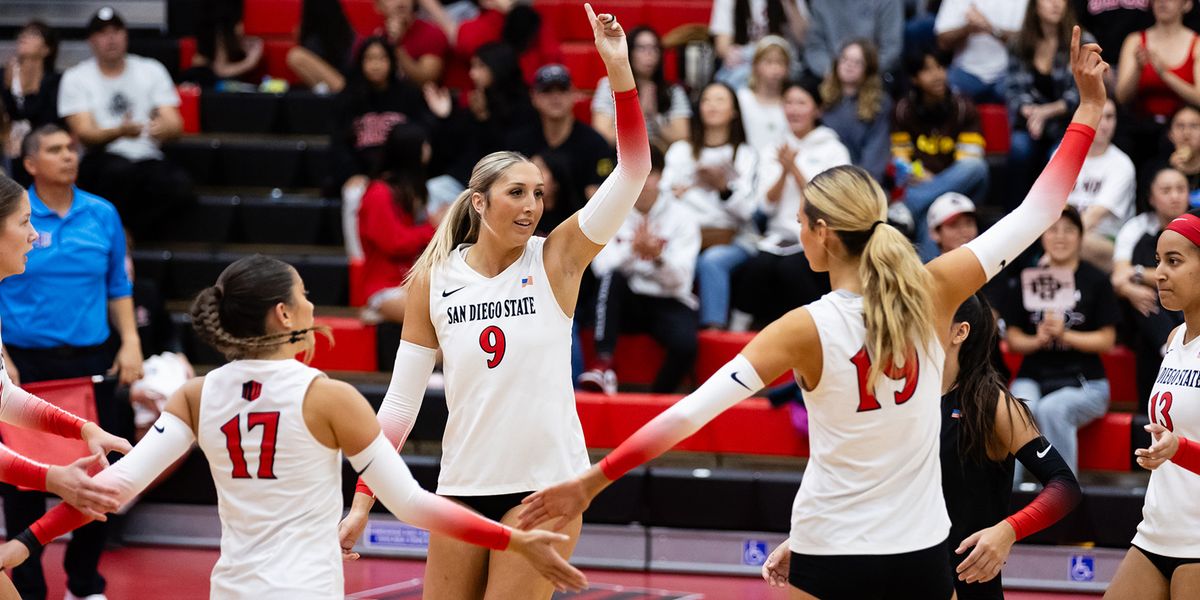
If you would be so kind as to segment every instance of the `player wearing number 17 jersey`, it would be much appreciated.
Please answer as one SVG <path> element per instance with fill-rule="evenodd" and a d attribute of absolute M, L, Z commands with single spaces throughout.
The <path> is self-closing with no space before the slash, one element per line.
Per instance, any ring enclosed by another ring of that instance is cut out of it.
<path fill-rule="evenodd" d="M 1107 67 L 1094 44 L 1080 47 L 1077 26 L 1071 44 L 1072 65 L 1082 101 L 1056 154 L 1021 205 L 977 239 L 923 266 L 905 236 L 885 222 L 888 200 L 871 176 L 858 167 L 836 167 L 813 177 L 803 189 L 799 220 L 803 249 L 815 271 L 828 271 L 833 291 L 812 304 L 792 311 L 763 330 L 732 360 L 695 391 L 644 426 L 586 474 L 530 496 L 521 523 L 574 518 L 611 481 L 691 435 L 712 418 L 790 370 L 805 390 L 810 422 L 810 459 L 793 508 L 791 537 L 769 556 L 763 575 L 774 585 L 791 585 L 790 598 L 950 598 L 955 594 L 945 546 L 950 524 L 942 496 L 939 452 L 940 402 L 944 352 L 956 308 L 1059 218 L 1093 137 L 1105 100 L 1103 77 Z"/>
<path fill-rule="evenodd" d="M 305 297 L 303 282 L 291 265 L 258 255 L 236 261 L 223 272 L 217 283 L 201 292 L 192 307 L 192 322 L 199 335 L 233 360 L 203 377 L 191 380 L 175 393 L 153 428 L 123 460 L 94 478 L 116 489 L 121 503 L 131 499 L 198 442 L 208 461 L 216 487 L 222 528 L 221 555 L 211 575 L 211 597 L 223 599 L 331 599 L 345 596 L 337 531 L 342 505 L 340 489 L 342 453 L 397 517 L 431 531 L 495 550 L 520 553 L 559 588 L 577 588 L 585 583 L 581 573 L 567 565 L 551 544 L 566 542 L 566 536 L 513 530 L 421 489 L 382 433 L 368 403 L 348 384 L 331 380 L 293 358 L 300 352 L 311 353 L 313 342 L 313 306 Z M 54 538 L 88 522 L 89 518 L 63 503 L 0 549 L 0 565 L 11 567 Z"/>
<path fill-rule="evenodd" d="M 1200 235 L 1200 217 L 1186 213 L 1168 224 L 1157 241 L 1158 266 L 1155 275 L 1161 303 L 1166 310 L 1183 310 L 1185 322 L 1171 334 L 1149 403 L 1150 424 L 1146 426 L 1154 441 L 1149 448 L 1136 450 L 1139 465 L 1153 470 L 1146 493 L 1142 521 L 1105 597 L 1119 599 L 1200 598 L 1200 505 L 1195 501 L 1200 494 L 1200 341 Z"/>

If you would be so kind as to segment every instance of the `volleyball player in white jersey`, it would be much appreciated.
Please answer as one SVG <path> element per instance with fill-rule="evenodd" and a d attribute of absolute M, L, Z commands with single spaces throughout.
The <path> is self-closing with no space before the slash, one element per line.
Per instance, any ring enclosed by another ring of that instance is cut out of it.
<path fill-rule="evenodd" d="M 1059 218 L 1089 147 L 1104 104 L 1104 64 L 1095 45 L 1079 47 L 1079 28 L 1074 29 L 1070 58 L 1082 99 L 1058 152 L 1021 206 L 971 243 L 923 266 L 903 234 L 886 223 L 887 197 L 868 174 L 857 167 L 837 167 L 814 177 L 805 187 L 799 216 L 802 243 L 815 271 L 828 271 L 834 291 L 808 306 L 794 310 L 764 329 L 741 353 L 695 391 L 647 424 L 584 475 L 530 496 L 521 523 L 577 518 L 596 494 L 616 478 L 681 441 L 725 409 L 746 398 L 790 369 L 804 388 L 810 421 L 810 458 L 794 506 L 790 538 L 769 556 L 763 575 L 776 586 L 789 581 L 791 598 L 951 598 L 954 592 L 945 546 L 950 525 L 940 485 L 939 434 L 943 349 L 956 308 Z"/>
<path fill-rule="evenodd" d="M 1155 275 L 1161 303 L 1165 309 L 1184 311 L 1185 322 L 1171 334 L 1149 403 L 1150 424 L 1145 427 L 1152 435 L 1152 446 L 1135 452 L 1142 467 L 1153 470 L 1146 493 L 1142 522 L 1105 596 L 1114 599 L 1187 599 L 1200 597 L 1200 505 L 1195 501 L 1200 494 L 1200 343 L 1196 342 L 1200 335 L 1200 217 L 1186 213 L 1168 224 L 1157 241 L 1158 266 Z"/>
<path fill-rule="evenodd" d="M 582 276 L 591 261 L 618 230 L 641 192 L 650 168 L 648 139 L 630 65 L 624 31 L 611 15 L 596 16 L 590 5 L 584 5 L 615 96 L 618 164 L 586 206 L 543 238 L 532 237 L 542 213 L 543 176 L 534 164 L 518 153 L 499 152 L 486 156 L 475 166 L 468 187 L 449 209 L 431 243 L 409 273 L 409 304 L 391 384 L 378 415 L 383 431 L 400 449 L 417 415 L 438 347 L 444 355 L 445 391 L 449 414 L 442 442 L 443 455 L 437 491 L 497 521 L 514 523 L 520 500 L 530 492 L 581 473 L 589 467 L 586 448 L 575 405 L 570 366 L 572 320 Z M 522 562 L 435 534 L 430 542 L 425 581 L 425 598 L 456 600 L 467 598 L 550 598 L 552 587 Z M 365 526 L 371 502 L 368 489 L 362 486 L 342 527 L 343 550 L 349 552 Z M 582 524 L 577 517 L 563 529 L 571 538 L 558 549 L 569 557 Z"/>
<path fill-rule="evenodd" d="M 0 481 L 25 488 L 51 492 L 96 517 L 117 508 L 117 490 L 95 481 L 88 474 L 89 469 L 106 465 L 104 455 L 111 451 L 126 453 L 130 448 L 128 441 L 103 431 L 99 426 L 61 409 L 23 390 L 12 380 L 4 360 L 0 359 L 0 421 L 26 428 L 45 432 L 68 438 L 85 440 L 93 454 L 66 466 L 51 466 L 32 460 L 0 444 Z M 0 279 L 23 273 L 29 252 L 38 236 L 30 221 L 31 209 L 27 193 L 21 186 L 6 176 L 0 173 Z M 20 598 L 8 577 L 0 577 L 0 599 Z"/>
<path fill-rule="evenodd" d="M 254 256 L 238 260 L 225 269 L 216 285 L 202 290 L 192 307 L 192 322 L 200 336 L 226 354 L 232 362 L 188 383 L 171 397 L 160 419 L 124 460 L 95 476 L 98 482 L 118 488 L 122 503 L 131 499 L 198 442 L 209 463 L 217 491 L 222 530 L 221 555 L 211 575 L 211 598 L 324 599 L 344 597 L 341 554 L 336 533 L 343 506 L 340 489 L 342 452 L 398 518 L 431 531 L 499 551 L 511 550 L 522 555 L 561 589 L 577 589 L 587 582 L 553 548 L 567 536 L 541 531 L 515 531 L 421 489 L 383 434 L 368 403 L 351 385 L 331 379 L 292 358 L 313 348 L 313 307 L 294 268 L 276 259 Z M 58 536 L 87 522 L 89 517 L 61 504 L 0 550 L 0 560 L 7 568 Z"/>

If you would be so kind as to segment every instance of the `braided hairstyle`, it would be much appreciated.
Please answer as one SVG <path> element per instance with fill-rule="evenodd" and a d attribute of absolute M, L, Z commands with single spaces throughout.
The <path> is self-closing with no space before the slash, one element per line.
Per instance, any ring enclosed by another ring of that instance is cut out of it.
<path fill-rule="evenodd" d="M 315 326 L 305 329 L 270 333 L 266 331 L 267 314 L 279 304 L 291 305 L 295 270 L 291 265 L 276 259 L 260 255 L 254 255 L 234 261 L 221 274 L 215 284 L 200 291 L 192 305 L 190 313 L 193 328 L 203 340 L 221 352 L 231 361 L 259 355 L 283 345 L 304 341 L 309 332 L 321 333 L 332 343 L 332 335 L 328 326 Z M 305 362 L 311 360 L 314 348 L 310 344 L 305 352 Z"/>

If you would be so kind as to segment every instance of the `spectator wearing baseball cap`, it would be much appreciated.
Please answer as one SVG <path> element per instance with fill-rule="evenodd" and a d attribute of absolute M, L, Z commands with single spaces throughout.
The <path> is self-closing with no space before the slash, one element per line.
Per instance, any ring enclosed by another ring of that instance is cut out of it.
<path fill-rule="evenodd" d="M 505 147 L 531 156 L 551 151 L 562 154 L 570 158 L 572 178 L 582 193 L 571 195 L 580 198 L 590 198 L 615 165 L 615 153 L 602 136 L 588 125 L 574 119 L 573 109 L 579 95 L 573 85 L 570 71 L 564 65 L 553 63 L 541 67 L 535 73 L 531 98 L 532 104 L 538 115 L 538 120 L 511 133 Z M 557 213 L 569 215 L 580 207 L 570 207 Z"/>
<path fill-rule="evenodd" d="M 930 236 L 938 248 L 940 254 L 944 254 L 960 247 L 978 235 L 978 223 L 975 204 L 969 197 L 956 192 L 947 192 L 936 199 L 929 209 L 926 218 Z"/>
<path fill-rule="evenodd" d="M 162 143 L 179 137 L 182 132 L 182 119 L 178 109 L 180 100 L 167 69 L 159 61 L 127 53 L 128 37 L 123 18 L 112 8 L 107 6 L 98 10 L 87 23 L 88 42 L 94 55 L 63 73 L 58 98 L 58 110 L 71 132 L 89 149 L 80 166 L 79 187 L 112 201 L 133 234 L 144 241 L 161 236 L 162 224 L 178 209 L 194 201 L 191 180 L 183 169 L 166 161 L 160 147 Z"/>

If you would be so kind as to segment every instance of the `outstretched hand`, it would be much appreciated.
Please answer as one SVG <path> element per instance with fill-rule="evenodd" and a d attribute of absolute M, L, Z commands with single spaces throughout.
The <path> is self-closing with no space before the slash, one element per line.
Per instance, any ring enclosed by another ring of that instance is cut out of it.
<path fill-rule="evenodd" d="M 1138 464 L 1144 468 L 1150 470 L 1156 469 L 1164 463 L 1174 457 L 1179 448 L 1179 441 L 1177 436 L 1170 430 L 1158 423 L 1151 423 L 1145 426 L 1145 430 L 1151 434 L 1152 443 L 1149 448 L 1135 450 Z"/>
<path fill-rule="evenodd" d="M 559 530 L 576 517 L 581 515 L 589 505 L 591 500 L 581 481 L 577 478 L 560 483 L 537 492 L 523 499 L 523 509 L 518 518 L 518 528 L 527 530 L 555 518 L 555 520 L 548 528 L 555 531 Z"/>
<path fill-rule="evenodd" d="M 629 58 L 625 32 L 614 16 L 606 13 L 596 14 L 589 3 L 585 3 L 584 6 L 594 34 L 595 46 L 607 67 L 622 62 L 627 63 Z"/>
<path fill-rule="evenodd" d="M 1081 44 L 1081 30 L 1079 26 L 1075 26 L 1072 31 L 1070 47 L 1070 59 L 1071 67 L 1080 96 L 1080 103 L 1081 107 L 1086 105 L 1101 110 L 1106 100 L 1105 76 L 1109 69 L 1109 65 L 1101 57 L 1101 47 L 1096 43 Z"/>

